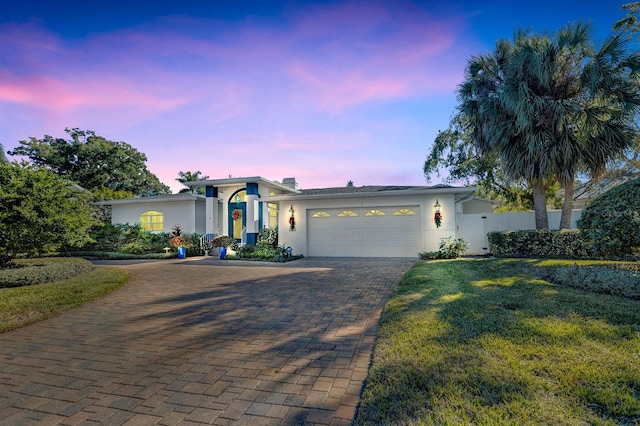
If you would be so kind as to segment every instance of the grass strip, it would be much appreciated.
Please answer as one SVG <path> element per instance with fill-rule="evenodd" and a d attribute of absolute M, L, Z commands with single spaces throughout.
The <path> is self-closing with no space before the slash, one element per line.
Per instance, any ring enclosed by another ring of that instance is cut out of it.
<path fill-rule="evenodd" d="M 639 424 L 640 417 L 640 301 L 583 291 L 553 284 L 530 275 L 530 269 L 541 262 L 525 259 L 464 259 L 466 260 L 420 262 L 408 272 L 388 303 L 383 314 L 373 357 L 356 424 L 487 425 L 581 425 L 585 424 L 604 425 Z"/>
<path fill-rule="evenodd" d="M 94 268 L 91 272 L 74 277 L 70 279 L 42 284 L 21 287 L 0 289 L 0 332 L 11 330 L 57 315 L 65 311 L 81 306 L 101 297 L 122 286 L 129 280 L 129 274 L 120 268 L 103 266 Z"/>

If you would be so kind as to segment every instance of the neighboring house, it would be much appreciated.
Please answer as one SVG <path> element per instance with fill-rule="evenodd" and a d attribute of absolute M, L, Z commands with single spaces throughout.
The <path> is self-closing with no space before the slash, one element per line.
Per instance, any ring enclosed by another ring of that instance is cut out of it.
<path fill-rule="evenodd" d="M 210 238 L 216 235 L 228 235 L 243 243 L 254 244 L 261 229 L 278 227 L 280 244 L 291 246 L 294 252 L 308 256 L 336 256 L 415 257 L 419 252 L 437 250 L 440 239 L 451 236 L 465 238 L 459 232 L 458 220 L 468 202 L 472 212 L 491 212 L 491 202 L 473 198 L 474 187 L 428 186 L 364 186 L 298 190 L 294 178 L 288 178 L 279 183 L 258 177 L 207 180 L 188 182 L 189 186 L 205 188 L 205 195 L 185 194 L 99 202 L 112 207 L 112 223 L 141 223 L 143 227 L 155 232 L 169 232 L 173 226 L 180 225 L 184 232 L 207 234 Z M 437 226 L 434 220 L 436 209 L 442 214 L 441 226 Z"/>

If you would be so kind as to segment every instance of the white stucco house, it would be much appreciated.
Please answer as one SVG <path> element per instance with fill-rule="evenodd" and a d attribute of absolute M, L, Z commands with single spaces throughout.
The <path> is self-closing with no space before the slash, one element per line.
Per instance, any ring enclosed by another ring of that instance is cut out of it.
<path fill-rule="evenodd" d="M 180 225 L 184 232 L 205 234 L 210 238 L 217 235 L 229 235 L 246 244 L 254 244 L 261 229 L 278 227 L 279 243 L 292 247 L 294 253 L 307 256 L 402 257 L 415 257 L 419 252 L 437 250 L 440 239 L 451 236 L 463 239 L 458 222 L 466 202 L 474 213 L 491 212 L 491 203 L 473 198 L 474 187 L 428 186 L 370 186 L 329 188 L 298 190 L 295 178 L 285 178 L 281 183 L 257 177 L 206 180 L 189 182 L 189 186 L 205 188 L 205 195 L 180 194 L 100 202 L 112 207 L 112 223 L 139 223 L 152 232 L 170 232 L 173 226 Z M 439 227 L 434 218 L 437 211 L 442 219 Z"/>

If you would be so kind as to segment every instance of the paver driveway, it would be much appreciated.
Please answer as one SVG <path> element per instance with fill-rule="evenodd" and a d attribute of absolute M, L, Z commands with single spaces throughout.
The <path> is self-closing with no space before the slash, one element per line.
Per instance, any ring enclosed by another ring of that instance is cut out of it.
<path fill-rule="evenodd" d="M 310 258 L 284 264 L 221 261 L 208 257 L 124 265 L 132 277 L 126 286 L 92 304 L 42 322 L 0 335 L 0 424 L 117 424 L 142 425 L 151 424 L 351 424 L 367 370 L 381 311 L 393 287 L 415 259 L 334 259 Z"/>

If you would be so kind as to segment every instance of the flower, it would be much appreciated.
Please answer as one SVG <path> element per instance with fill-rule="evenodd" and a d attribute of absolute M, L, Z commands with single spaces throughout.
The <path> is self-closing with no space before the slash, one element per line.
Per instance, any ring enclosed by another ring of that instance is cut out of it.
<path fill-rule="evenodd" d="M 440 212 L 439 211 L 435 213 L 434 217 L 434 221 L 436 225 L 436 226 L 438 229 L 441 225 L 442 220 L 442 216 Z"/>
<path fill-rule="evenodd" d="M 170 240 L 170 245 L 174 247 L 179 248 L 191 247 L 192 244 L 190 239 L 187 237 L 183 235 L 179 235 L 174 237 Z"/>
<path fill-rule="evenodd" d="M 212 240 L 212 246 L 220 248 L 224 247 L 226 248 L 232 246 L 236 244 L 236 240 L 233 238 L 225 235 L 221 235 L 216 237 Z"/>

